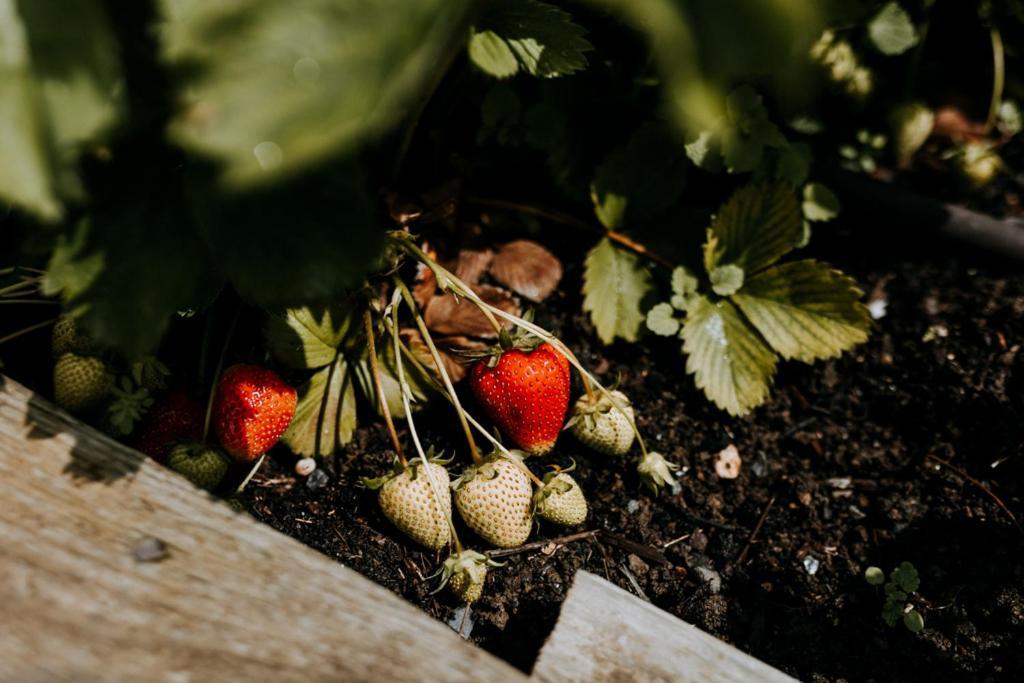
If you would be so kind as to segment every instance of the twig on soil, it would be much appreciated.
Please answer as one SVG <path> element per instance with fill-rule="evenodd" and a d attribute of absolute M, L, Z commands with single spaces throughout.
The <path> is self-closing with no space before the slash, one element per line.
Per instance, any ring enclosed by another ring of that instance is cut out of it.
<path fill-rule="evenodd" d="M 761 529 L 776 499 L 776 496 L 772 496 L 759 517 L 757 522 L 753 530 L 741 552 L 733 564 L 736 566 L 742 566 L 746 560 L 748 553 Z"/>
<path fill-rule="evenodd" d="M 547 546 L 554 545 L 556 549 L 573 542 L 586 539 L 593 538 L 602 532 L 599 530 L 588 530 L 553 539 L 545 539 L 525 544 L 516 548 L 487 551 L 487 555 L 491 558 L 495 558 L 506 557 L 541 550 Z"/>
<path fill-rule="evenodd" d="M 644 559 L 664 565 L 670 565 L 672 564 L 661 551 L 649 546 L 641 544 L 619 535 L 606 530 L 601 533 L 608 542 L 622 549 L 632 553 Z"/>
<path fill-rule="evenodd" d="M 640 586 L 635 576 L 624 563 L 617 566 L 620 572 L 624 575 L 636 594 L 641 598 L 647 602 L 651 602 L 649 598 Z"/>
<path fill-rule="evenodd" d="M 705 525 L 725 531 L 733 533 L 744 532 L 748 530 L 743 527 L 716 522 L 693 514 L 684 510 L 679 513 L 691 522 L 697 525 Z"/>
<path fill-rule="evenodd" d="M 1020 533 L 1024 536 L 1024 530 L 1014 514 L 998 496 L 993 491 L 980 481 L 971 476 L 967 472 L 950 462 L 929 453 L 926 458 L 946 467 L 965 480 L 976 486 L 980 489 L 995 502 L 998 507 L 1006 514 Z"/>

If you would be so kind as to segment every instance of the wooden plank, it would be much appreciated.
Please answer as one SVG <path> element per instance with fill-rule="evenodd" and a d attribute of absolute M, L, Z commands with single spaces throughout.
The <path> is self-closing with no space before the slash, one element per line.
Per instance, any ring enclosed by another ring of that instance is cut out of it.
<path fill-rule="evenodd" d="M 780 683 L 794 681 L 790 677 L 687 623 L 588 572 L 578 571 L 555 628 L 541 652 L 533 672 L 533 678 L 542 682 L 618 683 L 630 681 L 687 683 L 736 682 Z"/>
<path fill-rule="evenodd" d="M 505 663 L 459 639 L 451 630 L 371 581 L 217 501 L 141 455 L 84 426 L 14 382 L 0 376 L 0 681 L 157 681 L 175 683 L 246 680 L 303 681 L 526 681 L 525 676 Z M 140 562 L 139 549 L 145 539 L 159 539 L 167 548 L 167 557 Z"/>

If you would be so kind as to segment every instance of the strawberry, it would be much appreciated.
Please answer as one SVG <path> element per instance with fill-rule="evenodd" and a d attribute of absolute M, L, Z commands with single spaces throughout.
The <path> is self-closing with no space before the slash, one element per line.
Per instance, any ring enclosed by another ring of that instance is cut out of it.
<path fill-rule="evenodd" d="M 668 485 L 673 489 L 678 485 L 673 473 L 679 470 L 679 466 L 666 460 L 663 455 L 657 452 L 652 451 L 642 456 L 637 466 L 637 470 L 641 480 L 655 495 L 662 486 Z"/>
<path fill-rule="evenodd" d="M 430 461 L 425 468 L 421 462 L 414 461 L 403 467 L 399 464 L 390 475 L 365 482 L 368 487 L 379 489 L 378 502 L 383 513 L 398 529 L 422 546 L 436 551 L 448 544 L 451 538 L 449 523 L 451 508 L 450 479 L 447 470 L 441 462 Z M 439 503 L 437 495 L 441 496 Z"/>
<path fill-rule="evenodd" d="M 97 358 L 82 356 L 71 353 L 64 353 L 58 359 L 54 367 L 54 395 L 56 403 L 70 412 L 77 413 L 86 412 L 97 407 L 108 396 L 113 384 L 113 379 L 105 363 Z"/>
<path fill-rule="evenodd" d="M 180 474 L 198 487 L 210 491 L 220 484 L 227 472 L 229 464 L 226 456 L 214 447 L 198 443 L 190 443 L 176 445 L 170 452 L 167 461 L 167 466 L 172 470 Z"/>
<path fill-rule="evenodd" d="M 454 595 L 468 604 L 476 601 L 481 597 L 487 574 L 488 566 L 498 566 L 498 564 L 481 553 L 471 550 L 465 550 L 460 553 L 451 555 L 444 563 L 442 572 L 441 586 L 447 584 Z"/>
<path fill-rule="evenodd" d="M 150 410 L 140 428 L 135 448 L 161 463 L 177 441 L 199 441 L 202 436 L 204 416 L 202 407 L 181 390 L 169 394 L 157 402 Z"/>
<path fill-rule="evenodd" d="M 95 349 L 91 337 L 81 331 L 74 318 L 63 314 L 57 321 L 52 331 L 51 346 L 53 356 L 57 358 L 66 353 L 73 353 L 81 355 L 90 355 Z"/>
<path fill-rule="evenodd" d="M 586 520 L 588 509 L 582 490 L 571 476 L 565 472 L 555 470 L 544 477 L 544 486 L 537 491 L 534 497 L 536 513 L 543 519 L 562 526 L 578 526 Z"/>
<path fill-rule="evenodd" d="M 493 422 L 521 448 L 533 455 L 543 455 L 553 448 L 564 421 L 569 399 L 570 376 L 568 360 L 547 343 L 542 343 L 530 352 L 514 348 L 503 350 L 487 361 L 478 361 L 471 370 L 470 387 L 477 400 Z"/>
<path fill-rule="evenodd" d="M 525 467 L 521 461 L 517 464 L 504 457 L 491 455 L 480 464 L 468 467 L 454 484 L 456 506 L 464 522 L 484 540 L 497 547 L 511 548 L 521 546 L 529 536 L 532 525 L 532 487 L 529 477 L 520 467 Z M 512 451 L 518 457 L 522 457 L 522 451 Z"/>
<path fill-rule="evenodd" d="M 235 365 L 225 371 L 217 385 L 213 408 L 213 415 L 215 432 L 223 448 L 237 459 L 249 462 L 268 451 L 279 439 L 293 418 L 297 402 L 297 392 L 270 369 L 252 365 Z"/>
<path fill-rule="evenodd" d="M 594 402 L 587 396 L 581 397 L 574 406 L 573 416 L 570 420 L 569 429 L 580 442 L 599 453 L 612 456 L 623 456 L 629 451 L 635 436 L 632 425 L 635 415 L 634 411 L 626 395 L 616 390 L 609 392 L 626 411 L 619 411 L 608 396 L 603 394 L 596 396 Z"/>

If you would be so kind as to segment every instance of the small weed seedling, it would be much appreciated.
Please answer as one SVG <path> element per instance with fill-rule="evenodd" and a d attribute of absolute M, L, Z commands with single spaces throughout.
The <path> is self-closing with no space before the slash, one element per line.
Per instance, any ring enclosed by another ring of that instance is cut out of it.
<path fill-rule="evenodd" d="M 881 613 L 882 618 L 890 627 L 894 627 L 901 619 L 906 628 L 915 634 L 924 629 L 924 619 L 908 598 L 918 590 L 920 583 L 918 572 L 911 563 L 904 561 L 890 573 L 888 582 L 881 567 L 872 566 L 867 568 L 864 575 L 866 581 L 870 584 L 876 586 L 884 584 L 885 601 Z"/>

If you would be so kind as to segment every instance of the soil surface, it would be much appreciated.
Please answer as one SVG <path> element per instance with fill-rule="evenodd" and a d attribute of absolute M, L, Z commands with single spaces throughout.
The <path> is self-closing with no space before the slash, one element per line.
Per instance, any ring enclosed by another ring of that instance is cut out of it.
<path fill-rule="evenodd" d="M 581 530 L 600 529 L 602 534 L 545 552 L 538 550 L 504 557 L 505 566 L 491 570 L 470 639 L 528 672 L 579 569 L 591 571 L 804 681 L 1022 679 L 1024 668 L 1024 532 L 1013 518 L 1024 521 L 1024 275 L 1010 266 L 983 261 L 951 245 L 898 244 L 892 237 L 838 226 L 818 234 L 812 252 L 856 276 L 881 316 L 868 343 L 837 360 L 809 366 L 782 362 L 770 402 L 745 418 L 731 418 L 711 406 L 686 375 L 675 341 L 601 347 L 579 307 L 579 254 L 569 258 L 561 291 L 538 309 L 538 321 L 561 336 L 604 381 L 620 377 L 649 444 L 683 467 L 679 491 L 653 495 L 639 486 L 633 459 L 613 460 L 592 454 L 565 435 L 550 462 L 577 464 L 576 477 L 588 495 L 592 514 Z M 256 517 L 377 581 L 441 620 L 449 620 L 458 605 L 427 578 L 444 558 L 418 550 L 387 523 L 359 479 L 385 472 L 392 458 L 382 424 L 363 427 L 347 452 L 322 468 L 329 480 L 317 489 L 294 474 L 291 459 L 269 460 L 242 497 Z M 867 584 L 862 573 L 872 564 L 889 571 L 903 560 L 913 563 L 922 577 L 915 603 L 927 626 L 919 635 L 881 621 L 882 590 Z M 722 479 L 715 473 L 714 455 L 732 443 L 743 460 L 738 479 Z M 417 422 L 423 426 L 454 425 L 455 419 L 439 407 Z M 460 447 L 457 431 L 428 432 L 428 440 L 450 449 Z M 554 538 L 575 532 L 544 525 L 530 540 Z M 469 546 L 483 545 L 466 529 L 461 530 Z"/>

